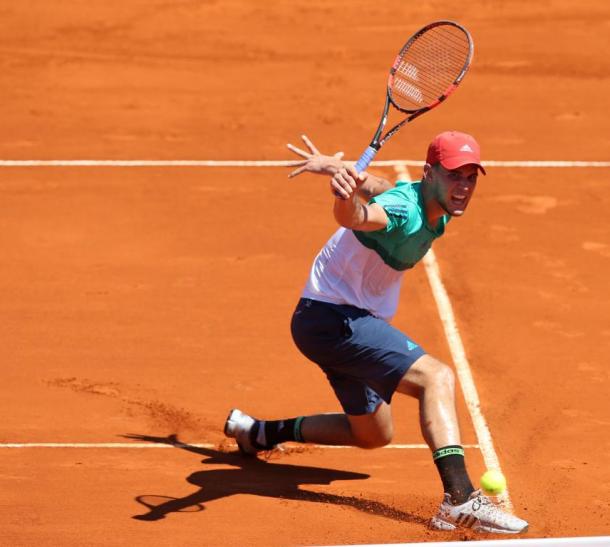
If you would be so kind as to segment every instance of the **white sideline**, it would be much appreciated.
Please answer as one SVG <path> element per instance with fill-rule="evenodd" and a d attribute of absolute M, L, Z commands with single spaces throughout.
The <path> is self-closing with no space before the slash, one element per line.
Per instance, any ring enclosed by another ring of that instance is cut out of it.
<path fill-rule="evenodd" d="M 382 544 L 352 545 L 349 547 L 412 547 L 416 546 L 427 547 L 454 547 L 458 545 L 466 545 L 480 547 L 553 547 L 557 546 L 576 547 L 588 547 L 593 546 L 602 547 L 606 547 L 610 546 L 610 536 L 597 536 L 595 537 L 550 538 L 514 539 L 500 540 L 468 541 L 446 542 L 411 543 L 389 544 Z M 342 547 L 340 546 L 326 546 L 329 547 Z"/>
<path fill-rule="evenodd" d="M 294 166 L 296 160 L 99 160 L 93 159 L 71 160 L 6 160 L 0 160 L 0 167 L 287 167 Z M 488 160 L 482 163 L 487 167 L 545 168 L 573 168 L 577 167 L 592 168 L 610 168 L 610 161 L 566 161 L 544 160 L 540 161 L 520 160 L 510 161 Z M 372 162 L 371 166 L 404 167 L 423 167 L 423 160 L 378 160 Z"/>
<path fill-rule="evenodd" d="M 423 259 L 425 269 L 444 329 L 461 388 L 469 411 L 484 460 L 486 468 L 501 471 L 500 465 L 489 429 L 480 408 L 480 402 L 469 364 L 457 325 L 450 300 L 442 281 L 440 270 L 434 253 L 431 248 Z M 512 512 L 513 508 L 507 489 L 496 497 L 507 510 Z M 398 166 L 395 170 L 401 180 L 412 180 L 406 168 Z"/>

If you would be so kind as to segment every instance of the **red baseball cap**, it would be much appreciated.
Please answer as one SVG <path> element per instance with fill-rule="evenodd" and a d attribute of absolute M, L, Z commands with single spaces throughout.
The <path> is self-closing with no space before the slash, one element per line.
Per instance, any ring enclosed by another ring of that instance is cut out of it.
<path fill-rule="evenodd" d="M 450 170 L 455 169 L 468 164 L 473 164 L 477 166 L 483 174 L 487 174 L 482 166 L 480 160 L 480 147 L 476 140 L 470 135 L 456 131 L 446 131 L 436 136 L 429 146 L 427 154 L 426 163 L 433 165 L 439 163 L 445 168 Z"/>

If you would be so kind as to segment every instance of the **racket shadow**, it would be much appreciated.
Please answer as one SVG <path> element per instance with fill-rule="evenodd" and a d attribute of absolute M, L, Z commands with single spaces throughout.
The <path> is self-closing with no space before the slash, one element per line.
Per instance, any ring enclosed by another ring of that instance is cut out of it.
<path fill-rule="evenodd" d="M 252 457 L 245 457 L 237 451 L 231 452 L 192 446 L 181 442 L 173 435 L 166 437 L 157 437 L 145 435 L 125 435 L 126 438 L 155 443 L 170 444 L 176 448 L 207 457 L 201 463 L 213 465 L 224 464 L 232 467 L 228 469 L 213 469 L 194 472 L 185 479 L 199 489 L 189 495 L 179 498 L 147 494 L 136 495 L 136 501 L 147 508 L 147 512 L 133 516 L 134 520 L 153 521 L 163 519 L 170 513 L 202 512 L 206 503 L 239 494 L 244 494 L 288 500 L 305 501 L 338 505 L 351 507 L 362 512 L 395 520 L 409 522 L 427 526 L 429 519 L 396 509 L 379 501 L 358 497 L 316 492 L 303 489 L 306 485 L 328 485 L 337 480 L 364 480 L 370 477 L 366 474 L 326 468 L 297 465 L 268 461 Z"/>

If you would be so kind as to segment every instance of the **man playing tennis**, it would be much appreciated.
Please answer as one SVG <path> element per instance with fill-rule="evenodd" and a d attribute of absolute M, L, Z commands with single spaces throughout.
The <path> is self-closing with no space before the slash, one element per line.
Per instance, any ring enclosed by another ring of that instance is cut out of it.
<path fill-rule="evenodd" d="M 289 176 L 308 172 L 332 176 L 330 184 L 334 199 L 334 216 L 340 226 L 314 260 L 309 277 L 293 316 L 291 326 L 294 341 L 303 354 L 318 365 L 326 375 L 343 409 L 343 413 L 311 415 L 272 421 L 257 420 L 237 409 L 231 410 L 225 425 L 225 434 L 236 439 L 243 453 L 252 454 L 273 448 L 282 442 L 291 441 L 329 445 L 347 445 L 371 449 L 391 443 L 393 431 L 390 403 L 395 390 L 419 399 L 421 432 L 430 448 L 444 488 L 444 498 L 430 526 L 444 531 L 466 526 L 477 531 L 512 534 L 526 531 L 528 523 L 505 512 L 474 488 L 466 470 L 455 406 L 455 383 L 452 369 L 429 355 L 416 343 L 389 323 L 396 311 L 403 272 L 423 258 L 434 240 L 443 234 L 449 219 L 464 214 L 475 189 L 479 172 L 485 173 L 480 161 L 480 149 L 474 138 L 464 133 L 451 131 L 439 134 L 429 145 L 422 180 L 414 183 L 397 182 L 396 187 L 384 179 L 365 172 L 358 174 L 354 167 L 343 162 L 340 154 L 325 156 L 303 135 L 310 154 L 289 144 L 291 150 L 304 158 Z"/>

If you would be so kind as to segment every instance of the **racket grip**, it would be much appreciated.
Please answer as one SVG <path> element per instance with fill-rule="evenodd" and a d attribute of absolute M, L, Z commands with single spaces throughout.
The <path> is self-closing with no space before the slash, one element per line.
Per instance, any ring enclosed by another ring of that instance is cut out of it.
<path fill-rule="evenodd" d="M 378 150 L 370 146 L 369 145 L 355 165 L 355 168 L 358 173 L 365 171 L 375 156 L 377 154 Z"/>

